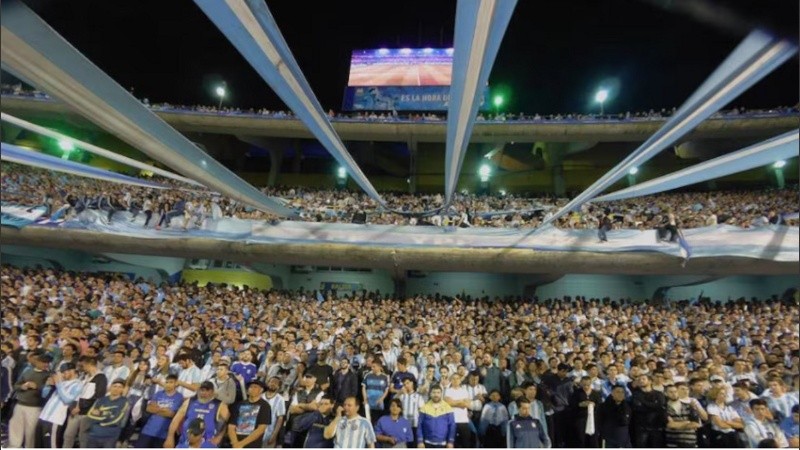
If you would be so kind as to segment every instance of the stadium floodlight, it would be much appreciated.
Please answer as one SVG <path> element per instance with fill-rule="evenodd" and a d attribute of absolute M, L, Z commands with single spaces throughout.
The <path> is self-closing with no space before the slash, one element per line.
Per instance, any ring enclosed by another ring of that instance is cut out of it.
<path fill-rule="evenodd" d="M 431 54 L 435 51 L 433 50 L 435 49 L 427 47 L 429 48 L 425 48 L 421 51 L 425 54 Z"/>
<path fill-rule="evenodd" d="M 773 165 L 774 168 L 779 169 L 783 168 L 786 164 L 786 161 L 784 160 L 777 160 Z"/>
<path fill-rule="evenodd" d="M 601 89 L 596 93 L 595 97 L 595 101 L 599 103 L 600 103 L 601 111 L 601 115 L 605 114 L 604 113 L 604 103 L 607 99 L 610 92 L 606 89 Z"/>
<path fill-rule="evenodd" d="M 75 148 L 74 144 L 70 141 L 66 140 L 59 140 L 58 143 L 59 148 L 61 149 L 63 153 L 61 158 L 65 160 L 69 159 L 71 153 Z"/>
<path fill-rule="evenodd" d="M 215 90 L 216 95 L 220 98 L 218 106 L 218 109 L 221 109 L 221 106 L 224 99 L 226 95 L 226 87 L 224 82 L 223 84 L 216 87 Z"/>
<path fill-rule="evenodd" d="M 500 190 L 499 192 L 501 196 L 506 196 L 506 190 Z"/>
<path fill-rule="evenodd" d="M 409 48 L 403 48 L 399 50 L 399 53 L 402 55 L 410 55 L 412 52 L 413 51 Z"/>
<path fill-rule="evenodd" d="M 495 112 L 498 116 L 500 107 L 504 104 L 504 99 L 502 95 L 495 95 L 493 99 L 493 104 L 495 107 Z"/>
<path fill-rule="evenodd" d="M 386 48 L 381 48 L 377 50 L 377 53 L 380 55 L 388 55 L 390 52 L 390 50 Z"/>
<path fill-rule="evenodd" d="M 445 52 L 448 56 L 452 56 L 454 54 L 454 50 L 453 48 L 449 48 L 445 50 Z"/>
<path fill-rule="evenodd" d="M 639 170 L 638 167 L 633 167 L 629 170 L 629 174 L 631 175 L 635 175 L 637 174 Z"/>
<path fill-rule="evenodd" d="M 484 164 L 480 166 L 478 173 L 480 177 L 481 182 L 486 182 L 488 181 L 491 174 L 491 168 L 488 164 Z"/>
<path fill-rule="evenodd" d="M 344 179 L 347 177 L 347 173 L 345 168 L 343 167 L 339 167 L 337 173 L 338 178 L 340 179 Z"/>
<path fill-rule="evenodd" d="M 74 150 L 75 149 L 74 145 L 71 141 L 65 140 L 59 140 L 58 143 L 59 148 L 66 153 L 68 153 Z"/>

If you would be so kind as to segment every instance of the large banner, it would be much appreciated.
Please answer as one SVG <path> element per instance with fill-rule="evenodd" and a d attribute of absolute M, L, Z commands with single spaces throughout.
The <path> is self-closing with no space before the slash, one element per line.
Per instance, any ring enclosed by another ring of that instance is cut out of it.
<path fill-rule="evenodd" d="M 450 98 L 450 86 L 360 86 L 358 87 L 350 87 L 346 88 L 343 110 L 351 111 L 447 111 Z M 483 110 L 488 93 L 487 87 L 482 97 L 480 110 Z"/>
<path fill-rule="evenodd" d="M 22 228 L 34 222 L 45 214 L 46 210 L 44 206 L 30 207 L 4 203 L 0 205 L 0 226 L 8 226 L 16 228 Z"/>
<path fill-rule="evenodd" d="M 537 251 L 552 251 L 613 253 L 618 252 L 658 252 L 675 256 L 694 257 L 738 256 L 777 261 L 797 261 L 800 256 L 800 228 L 769 225 L 747 229 L 724 225 L 682 230 L 682 238 L 686 244 L 658 242 L 655 230 L 613 230 L 608 232 L 608 242 L 599 242 L 596 230 L 578 230 L 547 227 L 531 235 L 530 229 L 499 228 L 465 228 L 422 226 L 369 225 L 337 223 L 321 223 L 286 221 L 274 224 L 260 221 L 226 218 L 206 221 L 200 229 L 192 227 L 186 232 L 176 222 L 170 227 L 159 230 L 141 227 L 145 219 L 141 213 L 132 223 L 130 213 L 124 212 L 115 214 L 113 222 L 108 224 L 105 211 L 88 210 L 81 213 L 74 219 L 60 224 L 39 220 L 35 226 L 42 226 L 83 230 L 151 239 L 184 239 L 188 237 L 239 241 L 253 244 L 264 243 L 302 244 L 315 243 L 349 244 L 363 246 L 445 248 L 510 248 Z M 321 288 L 330 290 L 334 285 L 322 285 Z"/>

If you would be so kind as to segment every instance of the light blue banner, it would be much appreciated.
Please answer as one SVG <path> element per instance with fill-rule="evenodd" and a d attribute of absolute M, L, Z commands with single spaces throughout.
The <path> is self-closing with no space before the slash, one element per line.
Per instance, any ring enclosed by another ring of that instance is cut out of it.
<path fill-rule="evenodd" d="M 47 209 L 43 206 L 32 207 L 12 204 L 3 203 L 0 207 L 0 225 L 16 228 L 22 228 L 33 223 L 44 215 Z"/>
<path fill-rule="evenodd" d="M 605 253 L 628 252 L 657 252 L 685 258 L 691 253 L 692 257 L 738 256 L 777 261 L 798 261 L 800 257 L 800 236 L 796 227 L 766 225 L 749 229 L 725 225 L 682 230 L 683 244 L 657 241 L 655 230 L 613 230 L 608 232 L 608 242 L 599 242 L 596 230 L 582 230 L 560 229 L 549 226 L 534 234 L 525 229 L 464 228 L 421 226 L 368 225 L 286 221 L 275 224 L 260 221 L 233 219 L 207 220 L 204 228 L 185 231 L 179 226 L 158 230 L 142 228 L 144 218 L 140 216 L 135 222 L 129 222 L 130 214 L 126 212 L 116 214 L 111 224 L 106 221 L 104 212 L 83 211 L 76 219 L 52 227 L 86 230 L 149 239 L 169 239 L 202 238 L 253 243 L 292 243 L 297 244 L 328 243 L 401 248 L 419 247 L 426 248 L 511 248 L 538 251 L 583 251 Z"/>

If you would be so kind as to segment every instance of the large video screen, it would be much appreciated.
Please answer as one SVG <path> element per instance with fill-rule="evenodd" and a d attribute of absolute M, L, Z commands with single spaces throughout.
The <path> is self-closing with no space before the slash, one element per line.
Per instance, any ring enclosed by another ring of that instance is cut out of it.
<path fill-rule="evenodd" d="M 409 48 L 395 49 L 387 49 L 355 50 L 352 54 L 348 86 L 352 87 L 399 86 L 450 86 L 451 82 L 453 53 L 453 49 L 437 49 L 431 48 L 413 49 Z"/>

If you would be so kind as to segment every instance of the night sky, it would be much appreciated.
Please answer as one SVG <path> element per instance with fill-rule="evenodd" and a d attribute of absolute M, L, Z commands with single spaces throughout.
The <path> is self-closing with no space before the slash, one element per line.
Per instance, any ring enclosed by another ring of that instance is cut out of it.
<path fill-rule="evenodd" d="M 490 86 L 506 93 L 511 111 L 543 114 L 597 111 L 590 99 L 601 84 L 619 87 L 606 104 L 608 113 L 678 107 L 735 47 L 755 24 L 765 25 L 778 34 L 797 39 L 799 6 L 797 0 L 747 0 L 728 2 L 692 2 L 723 7 L 704 17 L 659 6 L 681 4 L 679 0 L 597 0 L 543 1 L 519 0 L 490 78 Z M 287 109 L 192 0 L 28 0 L 24 1 L 66 39 L 126 88 L 134 88 L 137 97 L 183 104 L 214 104 L 213 85 L 224 79 L 231 95 L 225 103 L 245 108 Z M 271 0 L 267 2 L 308 81 L 325 109 L 340 110 L 349 68 L 350 52 L 354 49 L 389 47 L 452 47 L 455 0 L 349 1 Z M 798 104 L 798 60 L 796 56 L 733 102 L 732 106 L 759 108 Z"/>

